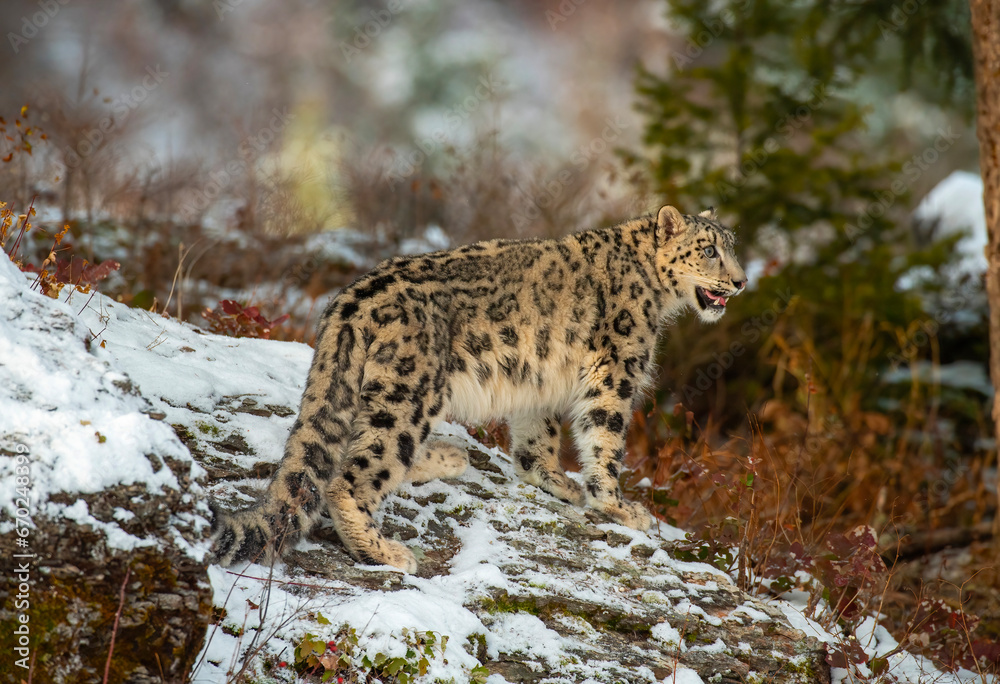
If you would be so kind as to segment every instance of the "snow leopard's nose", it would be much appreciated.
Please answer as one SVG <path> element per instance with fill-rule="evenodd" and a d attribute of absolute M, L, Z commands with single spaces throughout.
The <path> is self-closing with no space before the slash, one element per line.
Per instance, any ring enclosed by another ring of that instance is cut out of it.
<path fill-rule="evenodd" d="M 737 290 L 737 294 L 743 291 L 748 281 L 746 279 L 742 280 L 733 280 L 732 282 L 734 286 Z"/>

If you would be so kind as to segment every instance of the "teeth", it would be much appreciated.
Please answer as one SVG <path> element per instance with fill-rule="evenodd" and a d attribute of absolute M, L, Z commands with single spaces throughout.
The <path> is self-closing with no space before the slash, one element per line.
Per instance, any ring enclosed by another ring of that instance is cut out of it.
<path fill-rule="evenodd" d="M 713 292 L 703 288 L 699 288 L 700 291 L 712 305 L 724 307 L 727 302 L 727 297 L 714 294 Z"/>
<path fill-rule="evenodd" d="M 710 299 L 717 305 L 721 306 L 725 306 L 726 302 L 726 298 L 721 296 L 716 295 L 713 293 L 706 291 L 706 293 Z"/>

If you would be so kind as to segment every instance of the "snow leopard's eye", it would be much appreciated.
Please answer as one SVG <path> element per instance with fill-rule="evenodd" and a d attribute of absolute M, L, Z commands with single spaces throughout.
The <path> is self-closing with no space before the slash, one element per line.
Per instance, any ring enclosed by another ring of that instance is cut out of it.
<path fill-rule="evenodd" d="M 711 245 L 704 248 L 704 253 L 706 257 L 711 258 L 715 258 L 717 255 L 717 251 L 715 247 Z"/>

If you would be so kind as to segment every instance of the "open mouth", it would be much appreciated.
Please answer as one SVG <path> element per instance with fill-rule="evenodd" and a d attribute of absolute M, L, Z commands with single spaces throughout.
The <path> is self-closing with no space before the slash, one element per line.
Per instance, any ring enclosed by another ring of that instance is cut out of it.
<path fill-rule="evenodd" d="M 728 296 L 723 293 L 708 290 L 701 287 L 696 287 L 696 295 L 700 305 L 704 309 L 724 311 Z"/>

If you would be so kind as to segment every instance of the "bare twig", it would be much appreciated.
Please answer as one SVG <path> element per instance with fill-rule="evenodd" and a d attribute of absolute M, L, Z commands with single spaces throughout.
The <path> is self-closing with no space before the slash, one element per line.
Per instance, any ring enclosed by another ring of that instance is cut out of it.
<path fill-rule="evenodd" d="M 119 604 L 115 615 L 115 619 L 112 633 L 110 646 L 103 677 L 102 684 L 107 684 L 109 680 L 110 669 L 115 643 L 116 635 L 119 624 L 122 611 L 124 606 L 126 586 L 130 576 L 131 569 L 128 566 L 120 590 Z"/>
<path fill-rule="evenodd" d="M 164 684 L 166 681 L 162 666 L 162 663 L 160 658 L 159 653 L 153 653 L 156 660 L 161 680 Z"/>
<path fill-rule="evenodd" d="M 21 228 L 12 248 L 10 254 L 10 258 L 13 260 L 16 256 L 20 246 L 24 234 L 25 234 L 29 218 L 33 209 L 34 202 L 38 195 L 34 195 L 27 211 L 24 215 L 24 219 Z"/>
<path fill-rule="evenodd" d="M 184 261 L 190 250 L 185 251 L 183 241 L 178 245 L 178 264 L 175 270 L 167 300 L 163 306 L 163 311 L 166 312 L 171 302 L 178 279 L 182 277 Z M 178 294 L 178 319 L 181 319 L 182 315 L 180 304 L 180 294 Z"/>
<path fill-rule="evenodd" d="M 78 316 L 82 314 L 97 293 L 96 286 L 91 292 L 90 296 L 78 313 Z M 67 300 L 67 304 L 69 303 Z"/>

